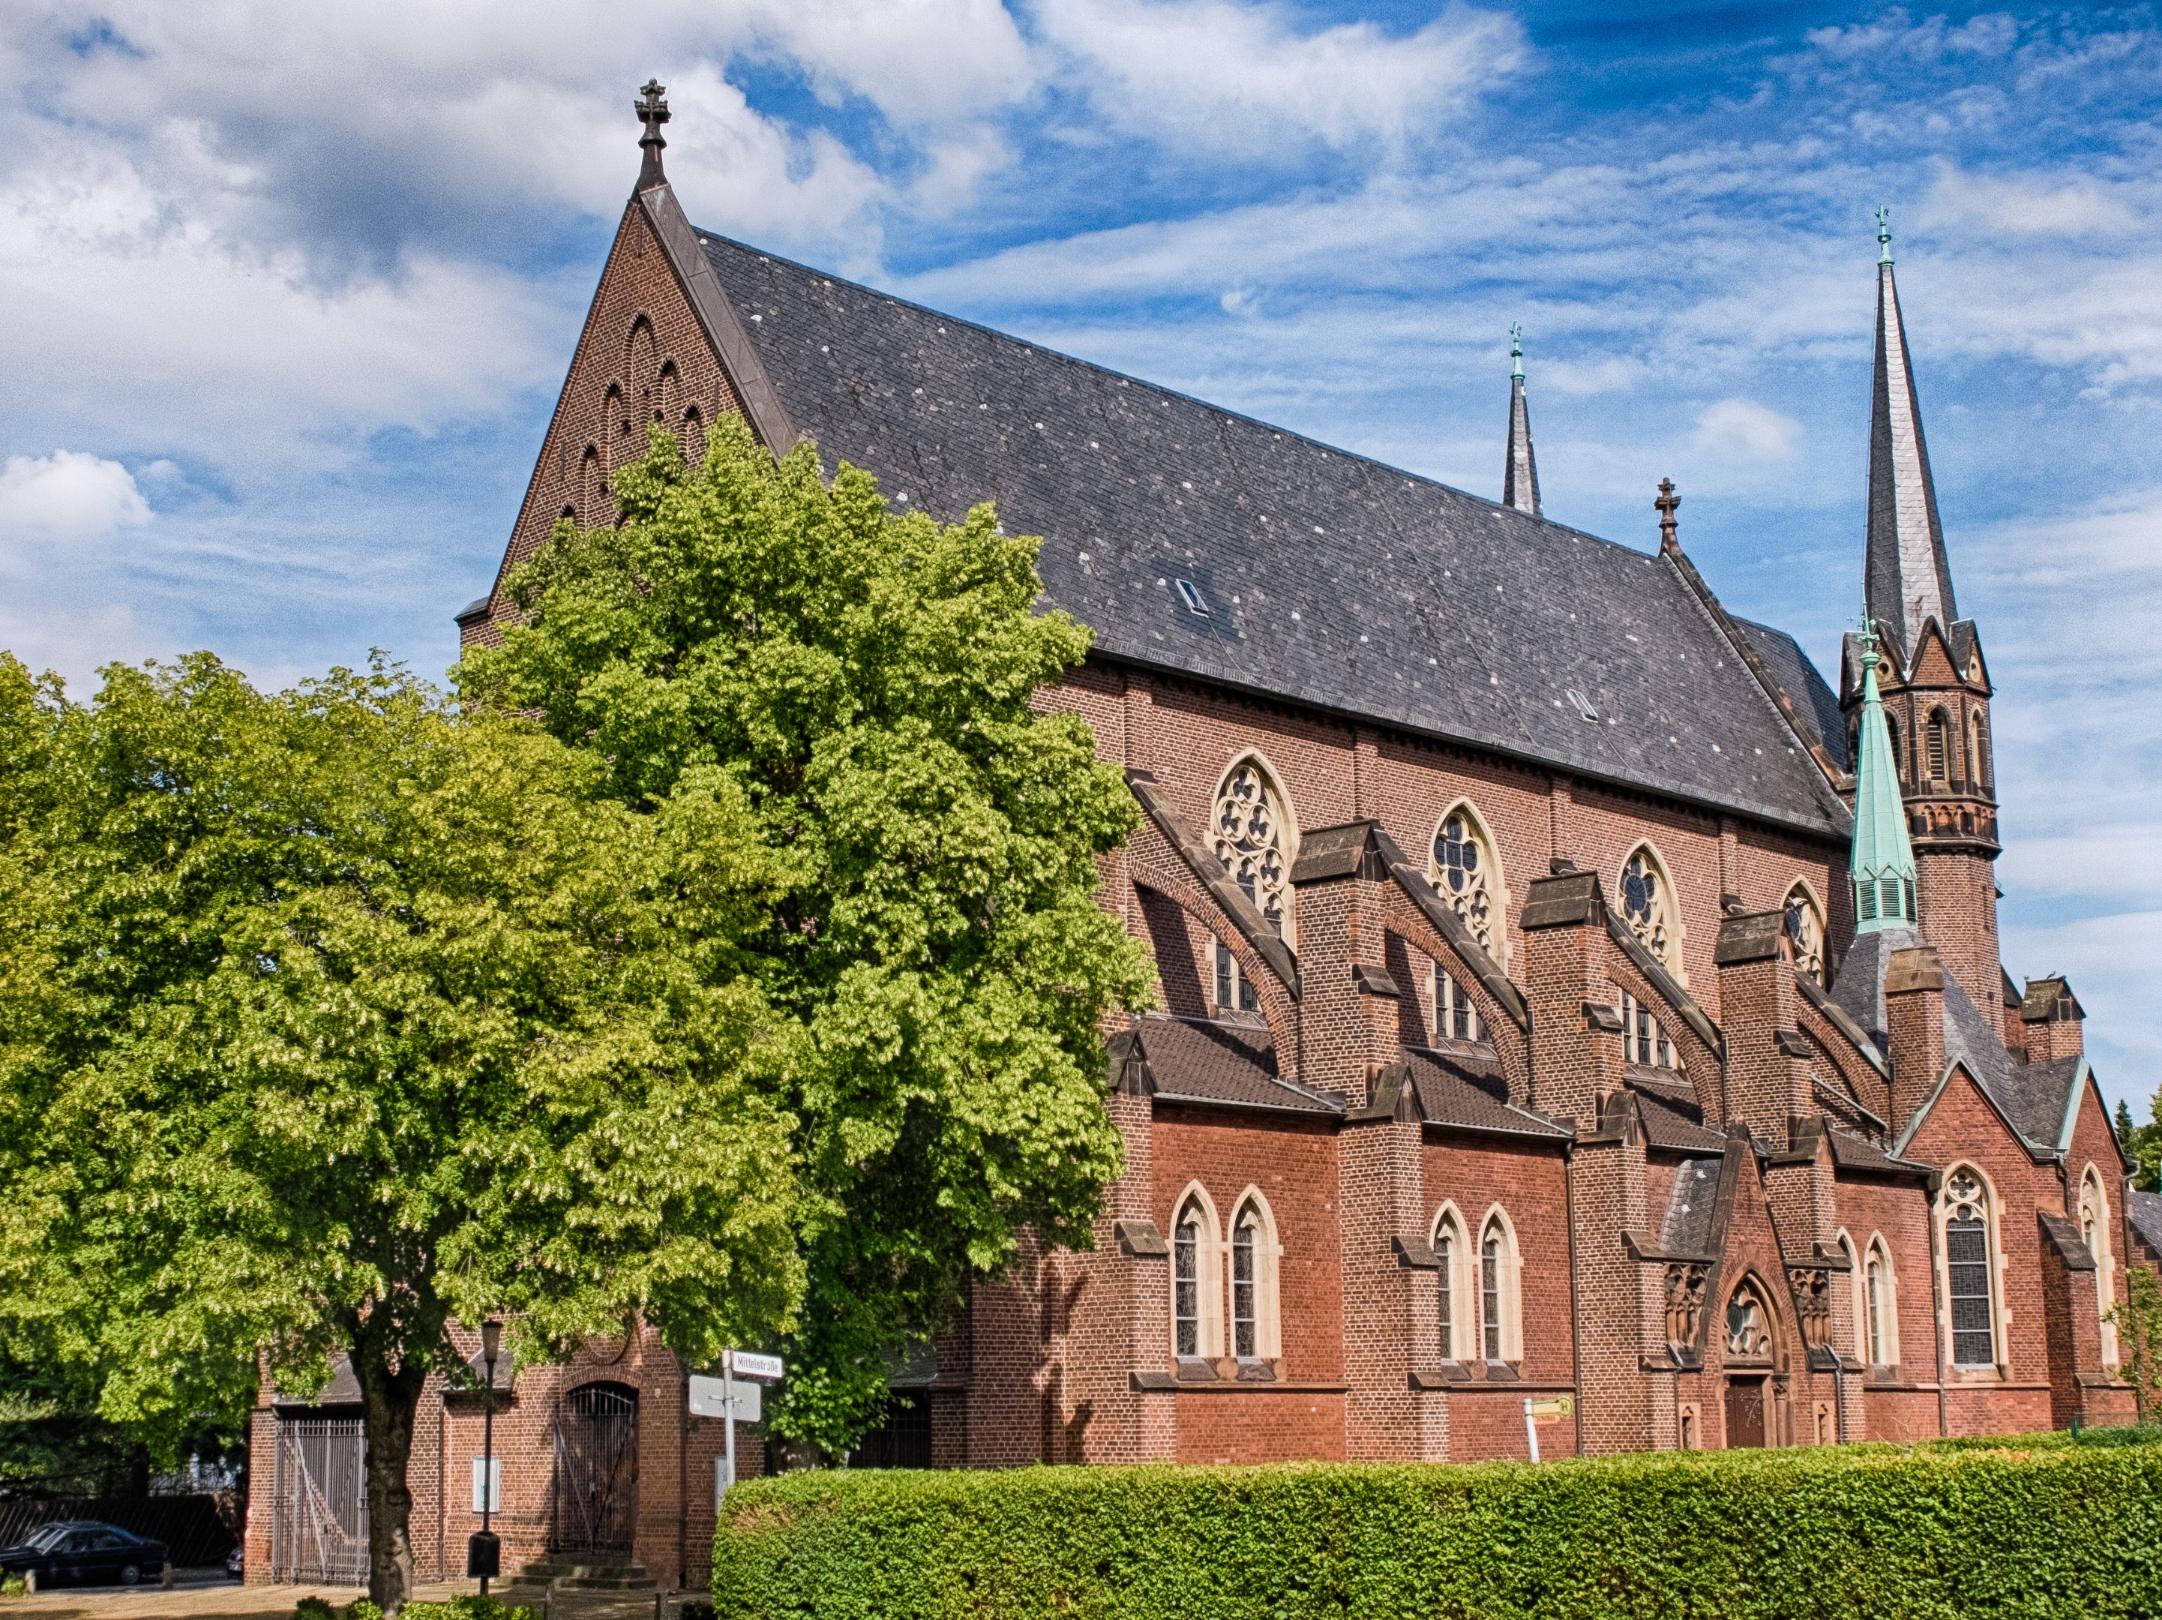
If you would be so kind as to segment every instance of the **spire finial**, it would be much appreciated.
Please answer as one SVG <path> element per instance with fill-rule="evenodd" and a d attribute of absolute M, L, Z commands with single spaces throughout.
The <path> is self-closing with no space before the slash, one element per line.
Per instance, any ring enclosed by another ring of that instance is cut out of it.
<path fill-rule="evenodd" d="M 1859 620 L 1859 633 L 1857 638 L 1861 651 L 1861 657 L 1865 674 L 1874 669 L 1879 661 L 1878 649 L 1879 639 L 1875 626 L 1876 622 L 1865 606 Z"/>
<path fill-rule="evenodd" d="M 1521 322 L 1512 322 L 1510 328 L 1512 367 L 1512 378 L 1521 380 L 1524 376 L 1521 339 L 1522 331 Z"/>
<path fill-rule="evenodd" d="M 1681 501 L 1672 478 L 1663 478 L 1658 486 L 1659 494 L 1652 504 L 1660 513 L 1661 551 L 1666 552 L 1678 552 L 1678 527 L 1675 514 Z"/>
<path fill-rule="evenodd" d="M 1890 214 L 1888 206 L 1881 205 L 1874 211 L 1878 228 L 1877 237 L 1880 244 L 1880 265 L 1889 265 L 1894 262 L 1891 247 Z"/>
<path fill-rule="evenodd" d="M 665 87 L 656 79 L 650 78 L 640 91 L 641 99 L 633 105 L 643 128 L 638 142 L 643 157 L 638 189 L 643 190 L 666 183 L 661 154 L 667 143 L 660 129 L 671 119 L 665 96 Z"/>

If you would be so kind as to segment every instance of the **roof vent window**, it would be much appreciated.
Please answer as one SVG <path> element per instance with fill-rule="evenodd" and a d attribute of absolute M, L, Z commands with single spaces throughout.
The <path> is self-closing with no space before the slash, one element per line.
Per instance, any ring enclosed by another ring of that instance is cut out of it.
<path fill-rule="evenodd" d="M 1212 610 L 1200 588 L 1190 579 L 1180 578 L 1174 581 L 1178 597 L 1186 611 L 1198 617 L 1212 617 Z"/>
<path fill-rule="evenodd" d="M 1600 717 L 1597 711 L 1585 693 L 1576 689 L 1568 689 L 1567 696 L 1576 708 L 1583 720 L 1596 723 Z"/>

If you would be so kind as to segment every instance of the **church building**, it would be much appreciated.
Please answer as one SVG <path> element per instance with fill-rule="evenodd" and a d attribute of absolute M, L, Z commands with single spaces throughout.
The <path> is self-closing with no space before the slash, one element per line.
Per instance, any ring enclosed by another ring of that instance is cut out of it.
<path fill-rule="evenodd" d="M 2137 1212 L 2064 978 L 2013 979 L 1998 956 L 1993 691 L 1979 626 L 1958 611 L 1890 249 L 1881 221 L 1866 523 L 1857 551 L 1867 610 L 1828 682 L 1791 635 L 1728 612 L 1684 550 L 1674 487 L 1660 484 L 1656 550 L 1597 538 L 1542 512 L 1522 358 L 1510 380 L 1499 499 L 1462 491 L 696 229 L 664 173 L 661 87 L 646 87 L 642 163 L 494 585 L 457 618 L 466 644 L 491 640 L 510 611 L 504 580 L 563 520 L 612 522 L 610 476 L 662 422 L 696 455 L 717 416 L 737 412 L 776 455 L 802 440 L 877 475 L 889 499 L 951 521 L 988 498 L 1010 532 L 1041 534 L 1045 600 L 1094 629 L 1094 649 L 1043 701 L 1084 715 L 1143 812 L 1101 895 L 1154 956 L 1158 1008 L 1112 1034 L 1105 1101 L 1126 1147 L 1090 1252 L 1045 1251 L 973 1293 L 961 1321 L 897 1375 L 896 1415 L 863 1459 L 934 1466 L 1351 1458 L 1427 1461 L 1891 1440 L 2131 1421 L 2108 1312 L 2162 1240 L 2162 1215 Z M 684 1416 L 681 1367 L 635 1341 L 515 1375 L 497 1420 L 506 1562 L 609 1551 L 694 1583 L 704 1572 L 717 1425 Z M 452 1394 L 416 1437 L 415 1548 L 452 1566 L 476 1519 L 477 1398 Z M 250 1571 L 299 1568 L 272 1545 L 314 1479 L 296 1427 L 338 1417 L 265 1400 Z"/>

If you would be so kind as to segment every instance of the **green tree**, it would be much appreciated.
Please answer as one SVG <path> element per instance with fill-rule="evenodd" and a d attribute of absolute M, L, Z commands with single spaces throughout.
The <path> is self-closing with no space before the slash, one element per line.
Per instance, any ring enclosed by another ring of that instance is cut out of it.
<path fill-rule="evenodd" d="M 1003 535 L 988 504 L 951 526 L 887 505 L 870 474 L 843 465 L 828 486 L 809 444 L 776 463 L 733 416 L 717 425 L 695 470 L 658 429 L 643 460 L 615 474 L 621 526 L 580 532 L 566 522 L 509 585 L 523 620 L 461 665 L 459 691 L 474 706 L 537 713 L 555 736 L 595 758 L 625 805 L 680 820 L 685 799 L 742 806 L 738 836 L 778 880 L 769 905 L 713 925 L 738 946 L 730 960 L 797 1035 L 776 1107 L 793 1116 L 806 1184 L 797 1235 L 809 1282 L 786 1385 L 767 1412 L 777 1434 L 830 1453 L 846 1447 L 883 1406 L 889 1356 L 937 1332 L 971 1278 L 998 1274 L 1025 1241 L 1083 1244 L 1121 1152 L 1103 1104 L 1105 1020 L 1145 998 L 1151 978 L 1143 952 L 1097 901 L 1101 861 L 1135 825 L 1133 798 L 1078 716 L 1037 707 L 1035 697 L 1084 656 L 1088 633 L 1062 614 L 1035 612 L 1037 539 Z"/>
<path fill-rule="evenodd" d="M 2147 1192 L 2162 1192 L 2162 1093 L 2158 1093 L 2150 1108 L 2155 1121 L 2143 1126 L 2135 1124 L 2127 1102 L 2120 1098 L 2115 1115 L 2115 1131 L 2120 1145 L 2133 1167 L 2132 1174 L 2134 1187 Z"/>
<path fill-rule="evenodd" d="M 2120 1373 L 2134 1387 L 2136 1422 L 2143 1426 L 2155 1419 L 2158 1395 L 2162 1395 L 2162 1283 L 2147 1264 L 2135 1262 L 2126 1268 L 2127 1297 L 2112 1308 L 2108 1317 L 2118 1329 Z"/>
<path fill-rule="evenodd" d="M 528 1350 L 551 1349 L 643 1319 L 690 1360 L 786 1328 L 800 1299 L 789 1119 L 773 1102 L 792 1036 L 701 923 L 758 905 L 774 883 L 739 799 L 687 785 L 661 816 L 636 816 L 604 796 L 601 767 L 515 717 L 457 717 L 425 688 L 380 665 L 266 697 L 205 653 L 168 667 L 112 668 L 87 706 L 0 656 L 0 1320 L 12 1340 L 96 1372 L 99 1409 L 112 1420 L 145 1424 L 252 1400 L 259 1356 L 286 1387 L 319 1388 L 335 1354 L 349 1357 L 364 1400 L 373 1596 L 395 1612 L 412 1581 L 406 1465 L 424 1378 L 458 1370 L 451 1325 L 507 1311 Z"/>

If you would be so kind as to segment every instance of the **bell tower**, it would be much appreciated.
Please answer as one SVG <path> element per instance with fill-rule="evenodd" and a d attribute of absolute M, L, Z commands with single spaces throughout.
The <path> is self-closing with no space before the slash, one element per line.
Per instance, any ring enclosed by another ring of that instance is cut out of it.
<path fill-rule="evenodd" d="M 1877 211 L 1879 255 L 1865 584 L 1866 610 L 1883 641 L 1881 661 L 1869 659 L 1859 637 L 1849 637 L 1841 685 L 1851 740 L 1859 743 L 1869 663 L 1874 661 L 1891 760 L 1899 782 L 1916 874 L 1919 928 L 1976 1006 L 1993 1015 L 2003 1001 L 1993 864 L 1999 852 L 1989 705 L 1992 692 L 1976 626 L 1958 615 L 1894 272 L 1887 209 Z M 1850 760 L 1859 761 L 1861 749 L 1850 745 Z"/>

